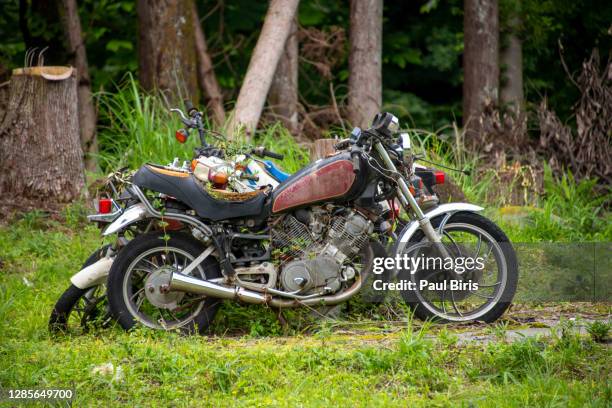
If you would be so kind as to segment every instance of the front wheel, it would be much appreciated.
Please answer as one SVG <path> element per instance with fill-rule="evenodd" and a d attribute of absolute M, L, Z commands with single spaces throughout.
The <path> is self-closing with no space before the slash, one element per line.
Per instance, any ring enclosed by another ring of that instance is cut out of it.
<path fill-rule="evenodd" d="M 58 300 L 53 309 L 49 321 L 49 328 L 51 332 L 75 332 L 79 330 L 86 331 L 92 326 L 96 326 L 107 327 L 111 320 L 111 318 L 106 298 L 106 287 L 103 283 L 90 288 L 82 289 L 71 284 Z M 81 270 L 95 263 L 104 257 L 109 249 L 110 245 L 106 245 L 96 250 L 90 255 L 81 268 Z"/>
<path fill-rule="evenodd" d="M 397 243 L 396 254 L 413 259 L 422 258 L 421 267 L 409 271 L 402 269 L 399 275 L 400 279 L 414 282 L 413 290 L 402 291 L 403 300 L 411 307 L 418 318 L 450 322 L 462 322 L 475 321 L 492 322 L 498 319 L 510 305 L 516 291 L 518 280 L 518 266 L 515 252 L 508 238 L 496 224 L 479 214 L 467 212 L 462 212 L 453 215 L 443 227 L 442 241 L 452 261 L 442 264 L 436 262 L 436 258 L 440 258 L 439 251 L 432 246 L 420 229 L 407 243 Z M 432 220 L 433 227 L 438 229 L 443 219 L 443 215 Z"/>
<path fill-rule="evenodd" d="M 167 330 L 179 330 L 186 333 L 198 331 L 201 335 L 208 329 L 219 307 L 219 301 L 205 296 L 173 291 L 165 293 L 155 290 L 162 282 L 166 282 L 172 272 L 181 272 L 197 257 L 204 251 L 203 245 L 188 235 L 177 233 L 169 234 L 151 233 L 136 237 L 122 249 L 113 263 L 108 280 L 108 297 L 111 310 L 121 326 L 127 330 L 138 324 L 154 329 Z M 211 255 L 189 274 L 202 279 L 220 278 L 221 273 L 217 260 Z"/>

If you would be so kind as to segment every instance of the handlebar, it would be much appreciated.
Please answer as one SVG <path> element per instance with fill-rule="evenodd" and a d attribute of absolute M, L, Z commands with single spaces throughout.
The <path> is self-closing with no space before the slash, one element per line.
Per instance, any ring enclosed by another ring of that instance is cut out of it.
<path fill-rule="evenodd" d="M 266 149 L 262 146 L 260 146 L 253 149 L 252 152 L 254 154 L 261 157 L 269 157 L 275 159 L 282 160 L 284 159 L 284 155 L 273 152 Z"/>

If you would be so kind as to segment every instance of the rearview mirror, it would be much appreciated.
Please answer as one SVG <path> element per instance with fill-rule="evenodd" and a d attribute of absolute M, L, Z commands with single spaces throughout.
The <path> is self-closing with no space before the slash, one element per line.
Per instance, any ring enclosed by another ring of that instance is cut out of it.
<path fill-rule="evenodd" d="M 408 133 L 401 133 L 400 135 L 402 148 L 405 150 L 410 150 L 411 148 L 411 142 L 410 137 Z"/>

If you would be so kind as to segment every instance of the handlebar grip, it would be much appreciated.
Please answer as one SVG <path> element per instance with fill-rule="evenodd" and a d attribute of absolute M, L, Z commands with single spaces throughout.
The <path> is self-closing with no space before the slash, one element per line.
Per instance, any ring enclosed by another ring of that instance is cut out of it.
<path fill-rule="evenodd" d="M 350 140 L 348 139 L 346 139 L 339 142 L 334 146 L 335 150 L 342 150 L 346 148 L 350 145 Z"/>
<path fill-rule="evenodd" d="M 355 174 L 359 173 L 360 171 L 360 159 L 359 154 L 355 154 L 355 152 L 352 156 L 353 170 Z"/>
<path fill-rule="evenodd" d="M 268 157 L 280 160 L 282 160 L 284 159 L 284 155 L 272 152 L 265 149 L 262 152 L 263 155 Z"/>

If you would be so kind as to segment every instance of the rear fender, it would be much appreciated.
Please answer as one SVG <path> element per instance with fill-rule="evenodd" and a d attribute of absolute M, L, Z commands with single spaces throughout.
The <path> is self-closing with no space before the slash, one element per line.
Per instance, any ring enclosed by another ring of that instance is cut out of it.
<path fill-rule="evenodd" d="M 112 235 L 123 230 L 132 224 L 146 218 L 150 215 L 143 203 L 139 203 L 130 207 L 126 210 L 114 221 L 106 228 L 102 234 L 104 236 Z"/>

